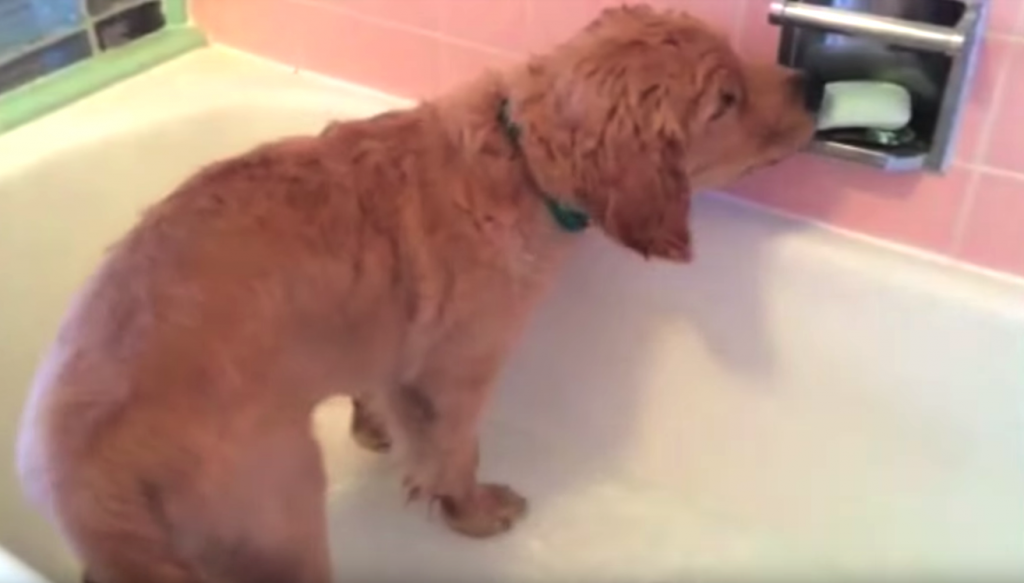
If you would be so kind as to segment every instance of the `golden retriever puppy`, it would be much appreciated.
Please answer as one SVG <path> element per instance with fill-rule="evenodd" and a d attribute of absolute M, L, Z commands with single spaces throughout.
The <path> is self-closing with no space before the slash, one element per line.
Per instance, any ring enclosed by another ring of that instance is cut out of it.
<path fill-rule="evenodd" d="M 97 583 L 325 583 L 331 580 L 325 517 L 325 477 L 310 429 L 311 409 L 326 397 L 343 393 L 356 400 L 351 430 L 361 445 L 401 455 L 409 497 L 436 503 L 451 530 L 482 538 L 506 531 L 525 514 L 526 501 L 507 486 L 478 482 L 478 420 L 499 370 L 526 317 L 580 231 L 590 225 L 643 256 L 686 262 L 692 255 L 687 209 L 692 191 L 718 186 L 800 149 L 812 136 L 814 119 L 801 76 L 779 67 L 743 64 L 724 39 L 687 14 L 663 13 L 638 6 L 609 9 L 569 41 L 523 64 L 406 111 L 330 125 L 320 136 L 281 140 L 205 168 L 151 209 L 113 249 L 76 299 L 35 381 L 20 436 L 20 473 L 25 489 L 50 515 Z"/>

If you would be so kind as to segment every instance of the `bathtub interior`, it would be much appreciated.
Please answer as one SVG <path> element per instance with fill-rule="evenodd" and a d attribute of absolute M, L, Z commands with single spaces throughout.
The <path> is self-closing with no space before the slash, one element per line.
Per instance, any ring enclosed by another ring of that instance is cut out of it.
<path fill-rule="evenodd" d="M 314 416 L 330 477 L 332 549 L 339 573 L 352 580 L 541 581 L 580 579 L 678 581 L 681 577 L 768 580 L 786 577 L 1024 575 L 1024 462 L 1021 426 L 1024 392 L 1024 285 L 754 210 L 710 195 L 695 206 L 698 262 L 687 268 L 642 261 L 593 234 L 587 235 L 509 363 L 484 428 L 483 475 L 515 486 L 531 499 L 531 516 L 511 535 L 482 543 L 451 536 L 423 510 L 403 506 L 394 462 L 358 451 L 347 439 L 347 402 L 330 400 Z M 0 138 L 0 274 L 0 502 L 0 543 L 57 581 L 74 580 L 77 568 L 49 526 L 23 501 L 11 470 L 14 429 L 37 358 L 49 342 L 67 301 L 110 243 L 150 204 L 203 163 L 275 136 L 316 131 L 327 119 L 364 116 L 402 102 L 290 72 L 217 48 L 199 50 Z"/>

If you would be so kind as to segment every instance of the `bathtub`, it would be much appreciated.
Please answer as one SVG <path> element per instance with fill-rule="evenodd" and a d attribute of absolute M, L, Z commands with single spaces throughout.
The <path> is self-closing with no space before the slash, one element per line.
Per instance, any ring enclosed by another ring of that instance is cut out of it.
<path fill-rule="evenodd" d="M 786 578 L 1007 577 L 1024 578 L 1024 283 L 756 210 L 711 194 L 695 205 L 697 262 L 688 267 L 643 262 L 593 233 L 586 236 L 510 362 L 485 424 L 483 476 L 513 484 L 533 501 L 530 518 L 507 537 L 477 543 L 450 535 L 422 509 L 404 507 L 393 462 L 361 452 L 347 440 L 347 402 L 327 401 L 313 418 L 330 478 L 332 548 L 339 577 L 349 580 L 517 581 L 594 580 L 772 580 Z M 76 581 L 78 568 L 56 535 L 21 498 L 12 469 L 14 430 L 32 372 L 74 290 L 97 263 L 105 247 L 134 221 L 139 212 L 203 163 L 275 136 L 316 131 L 327 119 L 359 117 L 404 104 L 401 100 L 291 71 L 218 48 L 199 50 L 0 138 L 0 545 L 55 581 Z"/>

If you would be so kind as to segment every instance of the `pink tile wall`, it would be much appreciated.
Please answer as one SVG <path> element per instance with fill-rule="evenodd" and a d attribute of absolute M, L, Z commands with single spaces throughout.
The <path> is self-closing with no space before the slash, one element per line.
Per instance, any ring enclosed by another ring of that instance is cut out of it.
<path fill-rule="evenodd" d="M 863 168 L 805 155 L 737 184 L 733 194 L 801 216 L 952 257 L 1004 272 L 1024 276 L 1024 107 L 1024 75 L 1009 75 L 1010 70 L 1024 71 L 1024 0 L 993 0 L 980 63 L 955 156 L 955 165 L 946 176 L 913 175 L 891 176 Z M 428 97 L 490 66 L 499 66 L 532 51 L 540 50 L 584 24 L 601 8 L 622 0 L 192 0 L 192 14 L 213 40 L 303 68 L 408 97 Z M 648 0 L 653 4 L 686 8 L 727 32 L 745 55 L 772 58 L 778 33 L 766 23 L 767 0 Z"/>

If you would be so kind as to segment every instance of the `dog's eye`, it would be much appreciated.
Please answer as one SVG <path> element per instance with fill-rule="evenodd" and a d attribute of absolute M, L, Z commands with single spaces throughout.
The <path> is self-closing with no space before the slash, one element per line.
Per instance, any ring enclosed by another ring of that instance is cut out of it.
<path fill-rule="evenodd" d="M 735 107 L 738 102 L 738 98 L 736 94 L 732 92 L 727 91 L 721 93 L 714 113 L 711 119 L 713 121 L 720 119 L 730 112 Z"/>

